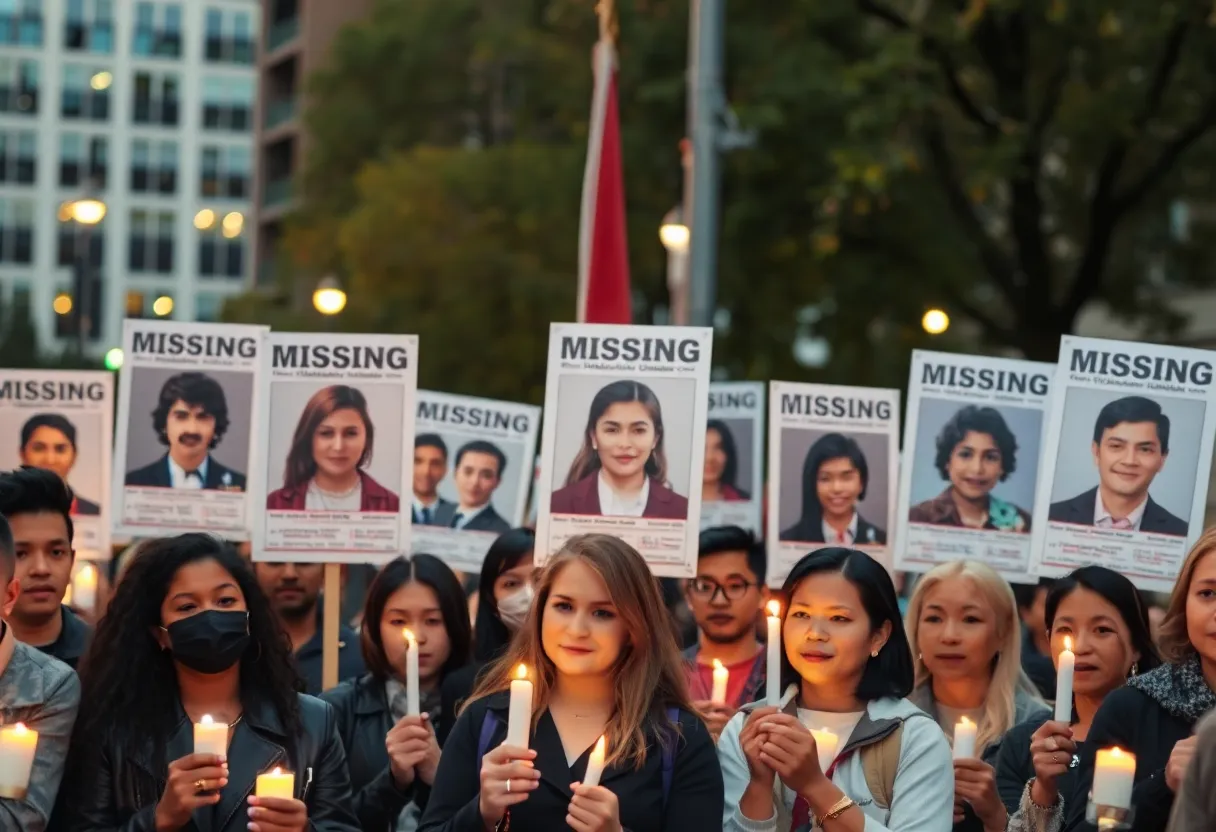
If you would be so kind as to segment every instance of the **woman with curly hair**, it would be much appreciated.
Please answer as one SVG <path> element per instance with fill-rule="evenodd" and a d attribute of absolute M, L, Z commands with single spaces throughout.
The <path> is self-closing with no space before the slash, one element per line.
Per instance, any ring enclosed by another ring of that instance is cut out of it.
<path fill-rule="evenodd" d="M 940 494 L 909 509 L 909 522 L 1025 533 L 1030 531 L 1031 516 L 1027 511 L 990 493 L 1016 470 L 1017 439 L 996 408 L 968 405 L 961 408 L 943 426 L 937 437 L 935 464 L 942 477 L 950 485 Z"/>
<path fill-rule="evenodd" d="M 331 706 L 297 691 L 298 681 L 284 637 L 250 569 L 229 545 L 207 534 L 186 534 L 147 542 L 131 564 L 81 663 L 82 703 L 68 761 L 69 786 L 62 790 L 56 820 L 71 830 L 182 830 L 200 817 L 209 818 L 211 832 L 355 832 L 359 825 L 349 810 L 350 790 L 345 757 Z M 206 718 L 229 727 L 225 754 L 196 753 L 193 726 Z M 253 797 L 257 776 L 276 768 L 296 773 L 292 798 Z"/>

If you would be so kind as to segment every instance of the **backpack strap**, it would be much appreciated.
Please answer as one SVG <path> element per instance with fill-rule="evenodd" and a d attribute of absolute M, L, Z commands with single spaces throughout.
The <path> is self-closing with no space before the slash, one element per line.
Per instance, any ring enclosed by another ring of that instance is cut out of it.
<path fill-rule="evenodd" d="M 495 716 L 493 712 L 487 709 L 484 715 L 479 736 L 477 758 L 476 756 L 478 770 L 480 768 L 480 761 L 490 749 L 490 744 L 499 721 Z"/>
<path fill-rule="evenodd" d="M 893 798 L 894 786 L 900 758 L 904 721 L 901 720 L 898 726 L 890 733 L 877 742 L 865 746 L 860 749 L 861 762 L 866 784 L 873 798 L 875 805 L 884 810 L 890 809 Z"/>
<path fill-rule="evenodd" d="M 680 709 L 676 707 L 671 707 L 666 710 L 666 715 L 672 726 L 668 740 L 663 746 L 662 755 L 662 805 L 665 812 L 674 774 L 674 759 L 679 735 L 678 730 L 680 714 Z"/>

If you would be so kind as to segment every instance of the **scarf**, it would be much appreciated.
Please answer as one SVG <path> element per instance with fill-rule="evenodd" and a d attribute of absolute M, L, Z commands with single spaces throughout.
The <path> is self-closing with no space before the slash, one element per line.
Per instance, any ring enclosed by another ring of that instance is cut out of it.
<path fill-rule="evenodd" d="M 1135 677 L 1127 683 L 1128 687 L 1140 690 L 1156 702 L 1170 714 L 1193 723 L 1216 707 L 1216 695 L 1208 685 L 1202 673 L 1198 655 L 1192 655 L 1180 664 L 1164 664 L 1148 672 Z"/>

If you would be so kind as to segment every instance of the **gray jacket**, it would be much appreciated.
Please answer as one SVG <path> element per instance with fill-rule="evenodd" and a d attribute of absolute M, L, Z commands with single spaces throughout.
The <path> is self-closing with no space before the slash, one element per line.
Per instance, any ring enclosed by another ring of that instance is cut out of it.
<path fill-rule="evenodd" d="M 0 639 L 0 717 L 5 726 L 20 722 L 39 735 L 26 798 L 21 800 L 0 798 L 0 829 L 19 829 L 23 832 L 42 832 L 46 829 L 58 792 L 80 700 L 80 683 L 75 672 L 62 662 L 18 641 L 5 624 Z"/>

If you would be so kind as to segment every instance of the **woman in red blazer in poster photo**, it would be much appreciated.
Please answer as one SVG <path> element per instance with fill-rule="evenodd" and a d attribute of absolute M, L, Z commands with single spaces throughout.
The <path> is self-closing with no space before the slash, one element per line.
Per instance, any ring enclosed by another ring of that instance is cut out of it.
<path fill-rule="evenodd" d="M 374 432 L 365 397 L 358 389 L 345 385 L 333 385 L 317 391 L 305 405 L 293 436 L 285 467 L 284 485 L 267 496 L 267 510 L 319 511 L 396 512 L 400 510 L 400 498 L 362 470 L 371 462 L 374 444 Z"/>
<path fill-rule="evenodd" d="M 602 388 L 592 400 L 581 447 L 572 464 L 563 487 L 551 494 L 551 512 L 555 514 L 617 516 L 686 520 L 688 512 L 687 498 L 674 492 L 667 482 L 667 464 L 664 448 L 664 430 L 659 400 L 647 385 L 635 381 L 616 381 Z"/>

